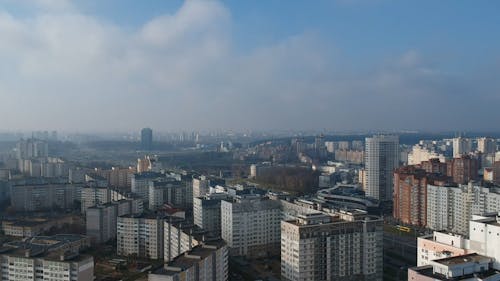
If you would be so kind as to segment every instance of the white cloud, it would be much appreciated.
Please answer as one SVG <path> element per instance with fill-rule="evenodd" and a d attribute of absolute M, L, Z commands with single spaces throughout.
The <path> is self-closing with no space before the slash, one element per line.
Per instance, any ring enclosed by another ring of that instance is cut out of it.
<path fill-rule="evenodd" d="M 299 34 L 270 46 L 263 46 L 241 55 L 232 48 L 231 28 L 232 22 L 230 13 L 221 3 L 212 1 L 187 1 L 177 12 L 154 18 L 136 30 L 128 30 L 79 12 L 66 1 L 39 0 L 37 12 L 31 17 L 16 17 L 6 12 L 0 13 L 0 105 L 4 128 L 13 129 L 33 129 L 38 128 L 76 130 L 133 129 L 148 125 L 157 129 L 240 128 L 331 128 L 336 129 L 399 128 L 420 128 L 421 123 L 418 119 L 423 107 L 437 108 L 429 99 L 446 102 L 446 94 L 455 78 L 443 74 L 427 64 L 419 51 L 410 50 L 389 63 L 363 69 L 348 70 L 339 65 L 334 51 L 321 40 L 321 35 L 312 33 Z M 451 119 L 446 121 L 447 126 L 456 124 Z"/>

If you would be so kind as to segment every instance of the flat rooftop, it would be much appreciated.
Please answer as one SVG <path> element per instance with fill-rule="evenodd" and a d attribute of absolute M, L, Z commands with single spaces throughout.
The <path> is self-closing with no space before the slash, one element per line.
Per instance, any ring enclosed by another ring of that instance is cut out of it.
<path fill-rule="evenodd" d="M 491 258 L 477 254 L 478 253 L 472 253 L 472 254 L 450 257 L 442 259 L 434 260 L 434 262 L 444 265 L 449 266 L 459 265 L 460 264 L 473 262 L 475 263 L 486 262 L 490 260 L 491 260 Z"/>
<path fill-rule="evenodd" d="M 445 275 L 439 274 L 434 273 L 433 267 L 430 265 L 425 265 L 427 266 L 415 267 L 411 268 L 408 270 L 412 270 L 423 276 L 429 277 L 436 280 L 449 280 Z M 485 280 L 490 277 L 495 276 L 500 276 L 500 272 L 491 268 L 486 271 L 480 272 L 478 272 L 473 274 L 469 274 L 457 277 L 456 278 L 450 280 L 471 280 L 472 277 L 481 278 L 478 280 Z M 478 279 L 473 279 L 476 280 Z"/>
<path fill-rule="evenodd" d="M 177 257 L 163 267 L 151 273 L 158 275 L 168 275 L 170 276 L 186 270 L 192 267 L 197 263 L 211 255 L 215 251 L 225 246 L 224 240 L 220 240 L 208 242 L 203 245 L 196 246 L 192 250 L 185 253 Z"/>

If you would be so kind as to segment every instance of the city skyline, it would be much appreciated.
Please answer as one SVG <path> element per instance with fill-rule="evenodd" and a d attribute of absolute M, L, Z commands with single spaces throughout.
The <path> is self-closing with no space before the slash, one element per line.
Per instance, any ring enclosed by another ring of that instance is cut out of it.
<path fill-rule="evenodd" d="M 0 35 L 6 39 L 0 48 L 1 68 L 0 106 L 6 130 L 32 130 L 36 128 L 89 131 L 130 130 L 147 126 L 160 129 L 205 129 L 226 128 L 277 129 L 282 128 L 352 130 L 496 130 L 500 129 L 486 120 L 498 120 L 499 83 L 493 76 L 499 69 L 498 39 L 491 36 L 500 22 L 495 13 L 497 3 L 472 3 L 464 1 L 420 1 L 416 3 L 353 0 L 319 1 L 313 5 L 297 2 L 242 3 L 238 1 L 153 1 L 146 4 L 133 1 L 75 1 L 53 0 L 22 1 L 2 0 L 0 4 Z"/>

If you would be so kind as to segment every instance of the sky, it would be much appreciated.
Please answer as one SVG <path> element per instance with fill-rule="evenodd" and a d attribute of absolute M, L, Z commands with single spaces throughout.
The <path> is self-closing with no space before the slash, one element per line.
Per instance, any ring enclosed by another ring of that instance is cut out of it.
<path fill-rule="evenodd" d="M 159 131 L 228 129 L 237 130 L 333 130 L 342 131 L 387 130 L 464 131 L 500 130 L 500 1 L 423 0 L 419 1 L 389 0 L 242 1 L 238 0 L 143 1 L 129 0 L 0 0 L 0 130 L 57 130 L 75 132 L 135 131 L 145 126 Z"/>

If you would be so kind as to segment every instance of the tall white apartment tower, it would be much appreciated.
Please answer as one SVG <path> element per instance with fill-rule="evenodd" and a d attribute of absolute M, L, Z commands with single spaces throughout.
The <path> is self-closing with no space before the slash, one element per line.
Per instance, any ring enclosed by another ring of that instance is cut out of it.
<path fill-rule="evenodd" d="M 376 135 L 370 138 L 366 138 L 365 155 L 366 187 L 365 186 L 366 195 L 382 201 L 388 201 L 392 200 L 393 188 L 393 170 L 399 166 L 399 140 L 398 136 L 380 135 Z"/>

